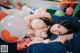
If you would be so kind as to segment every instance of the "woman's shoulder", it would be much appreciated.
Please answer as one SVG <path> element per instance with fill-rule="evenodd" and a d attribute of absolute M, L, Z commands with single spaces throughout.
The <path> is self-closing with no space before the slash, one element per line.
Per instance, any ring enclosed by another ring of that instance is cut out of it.
<path fill-rule="evenodd" d="M 80 31 L 77 32 L 73 35 L 73 39 L 77 39 L 80 40 Z"/>
<path fill-rule="evenodd" d="M 52 35 L 50 38 L 50 40 L 54 40 L 59 36 L 55 35 Z"/>

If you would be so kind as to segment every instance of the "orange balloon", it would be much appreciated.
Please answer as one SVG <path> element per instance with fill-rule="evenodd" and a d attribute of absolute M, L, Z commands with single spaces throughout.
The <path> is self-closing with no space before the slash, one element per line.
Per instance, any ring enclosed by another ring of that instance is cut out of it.
<path fill-rule="evenodd" d="M 0 20 L 1 20 L 6 16 L 8 15 L 4 12 L 0 12 Z"/>

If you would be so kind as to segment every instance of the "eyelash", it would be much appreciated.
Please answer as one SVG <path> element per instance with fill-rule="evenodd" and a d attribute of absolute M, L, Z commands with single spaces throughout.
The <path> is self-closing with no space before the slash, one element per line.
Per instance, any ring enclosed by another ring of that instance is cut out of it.
<path fill-rule="evenodd" d="M 61 26 L 58 26 L 59 29 Z"/>

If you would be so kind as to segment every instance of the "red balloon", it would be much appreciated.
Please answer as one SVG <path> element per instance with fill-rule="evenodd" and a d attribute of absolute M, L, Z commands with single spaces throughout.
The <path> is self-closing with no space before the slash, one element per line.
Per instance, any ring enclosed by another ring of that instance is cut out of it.
<path fill-rule="evenodd" d="M 8 15 L 4 12 L 0 12 L 0 20 L 1 20 L 6 16 Z"/>
<path fill-rule="evenodd" d="M 8 1 L 7 0 L 3 0 L 3 4 L 5 5 L 9 5 Z"/>
<path fill-rule="evenodd" d="M 74 11 L 73 8 L 70 7 L 66 9 L 66 14 L 68 15 L 72 15 Z"/>
<path fill-rule="evenodd" d="M 20 6 L 22 5 L 21 2 L 17 2 L 17 5 Z"/>
<path fill-rule="evenodd" d="M 16 6 L 17 9 L 20 10 L 21 10 L 21 7 L 20 6 Z"/>

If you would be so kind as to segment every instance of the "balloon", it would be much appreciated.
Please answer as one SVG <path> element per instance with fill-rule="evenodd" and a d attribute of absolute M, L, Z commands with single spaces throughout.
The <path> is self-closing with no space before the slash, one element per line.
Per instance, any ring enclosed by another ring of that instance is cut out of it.
<path fill-rule="evenodd" d="M 10 3 L 12 6 L 14 1 L 12 0 L 10 0 Z"/>
<path fill-rule="evenodd" d="M 26 5 L 26 3 L 22 3 L 22 6 Z"/>
<path fill-rule="evenodd" d="M 15 7 L 19 10 L 21 10 L 21 6 L 17 6 Z"/>
<path fill-rule="evenodd" d="M 7 0 L 3 0 L 3 4 L 5 5 L 9 5 L 8 1 Z"/>
<path fill-rule="evenodd" d="M 60 5 L 56 7 L 59 9 L 57 10 L 64 10 L 64 7 Z"/>
<path fill-rule="evenodd" d="M 34 7 L 30 8 L 34 11 L 37 9 Z"/>
<path fill-rule="evenodd" d="M 4 12 L 0 12 L 0 21 L 6 16 L 8 15 Z"/>
<path fill-rule="evenodd" d="M 22 11 L 18 11 L 15 13 L 12 14 L 15 15 L 19 16 L 24 17 L 28 15 L 29 15 L 31 14 L 27 12 L 24 10 L 20 10 Z"/>
<path fill-rule="evenodd" d="M 0 35 L 1 39 L 2 39 L 7 42 L 12 43 L 16 42 L 24 38 L 28 31 L 28 27 L 25 20 L 21 17 L 16 15 L 17 16 L 13 15 L 9 15 L 11 16 L 7 16 L 1 20 L 0 25 Z"/>
<path fill-rule="evenodd" d="M 13 2 L 15 1 L 11 0 L 7 0 L 9 4 L 13 5 Z"/>
<path fill-rule="evenodd" d="M 22 8 L 22 10 L 26 10 L 24 11 L 29 12 L 36 13 L 29 7 L 24 5 Z"/>
<path fill-rule="evenodd" d="M 17 5 L 20 6 L 23 4 L 21 2 L 17 2 Z"/>
<path fill-rule="evenodd" d="M 9 5 L 10 4 L 10 0 L 8 0 Z"/>
<path fill-rule="evenodd" d="M 66 9 L 66 14 L 68 15 L 72 15 L 74 11 L 73 8 L 70 7 Z"/>
<path fill-rule="evenodd" d="M 65 16 L 65 13 L 61 10 L 57 10 L 55 13 L 56 16 Z"/>

